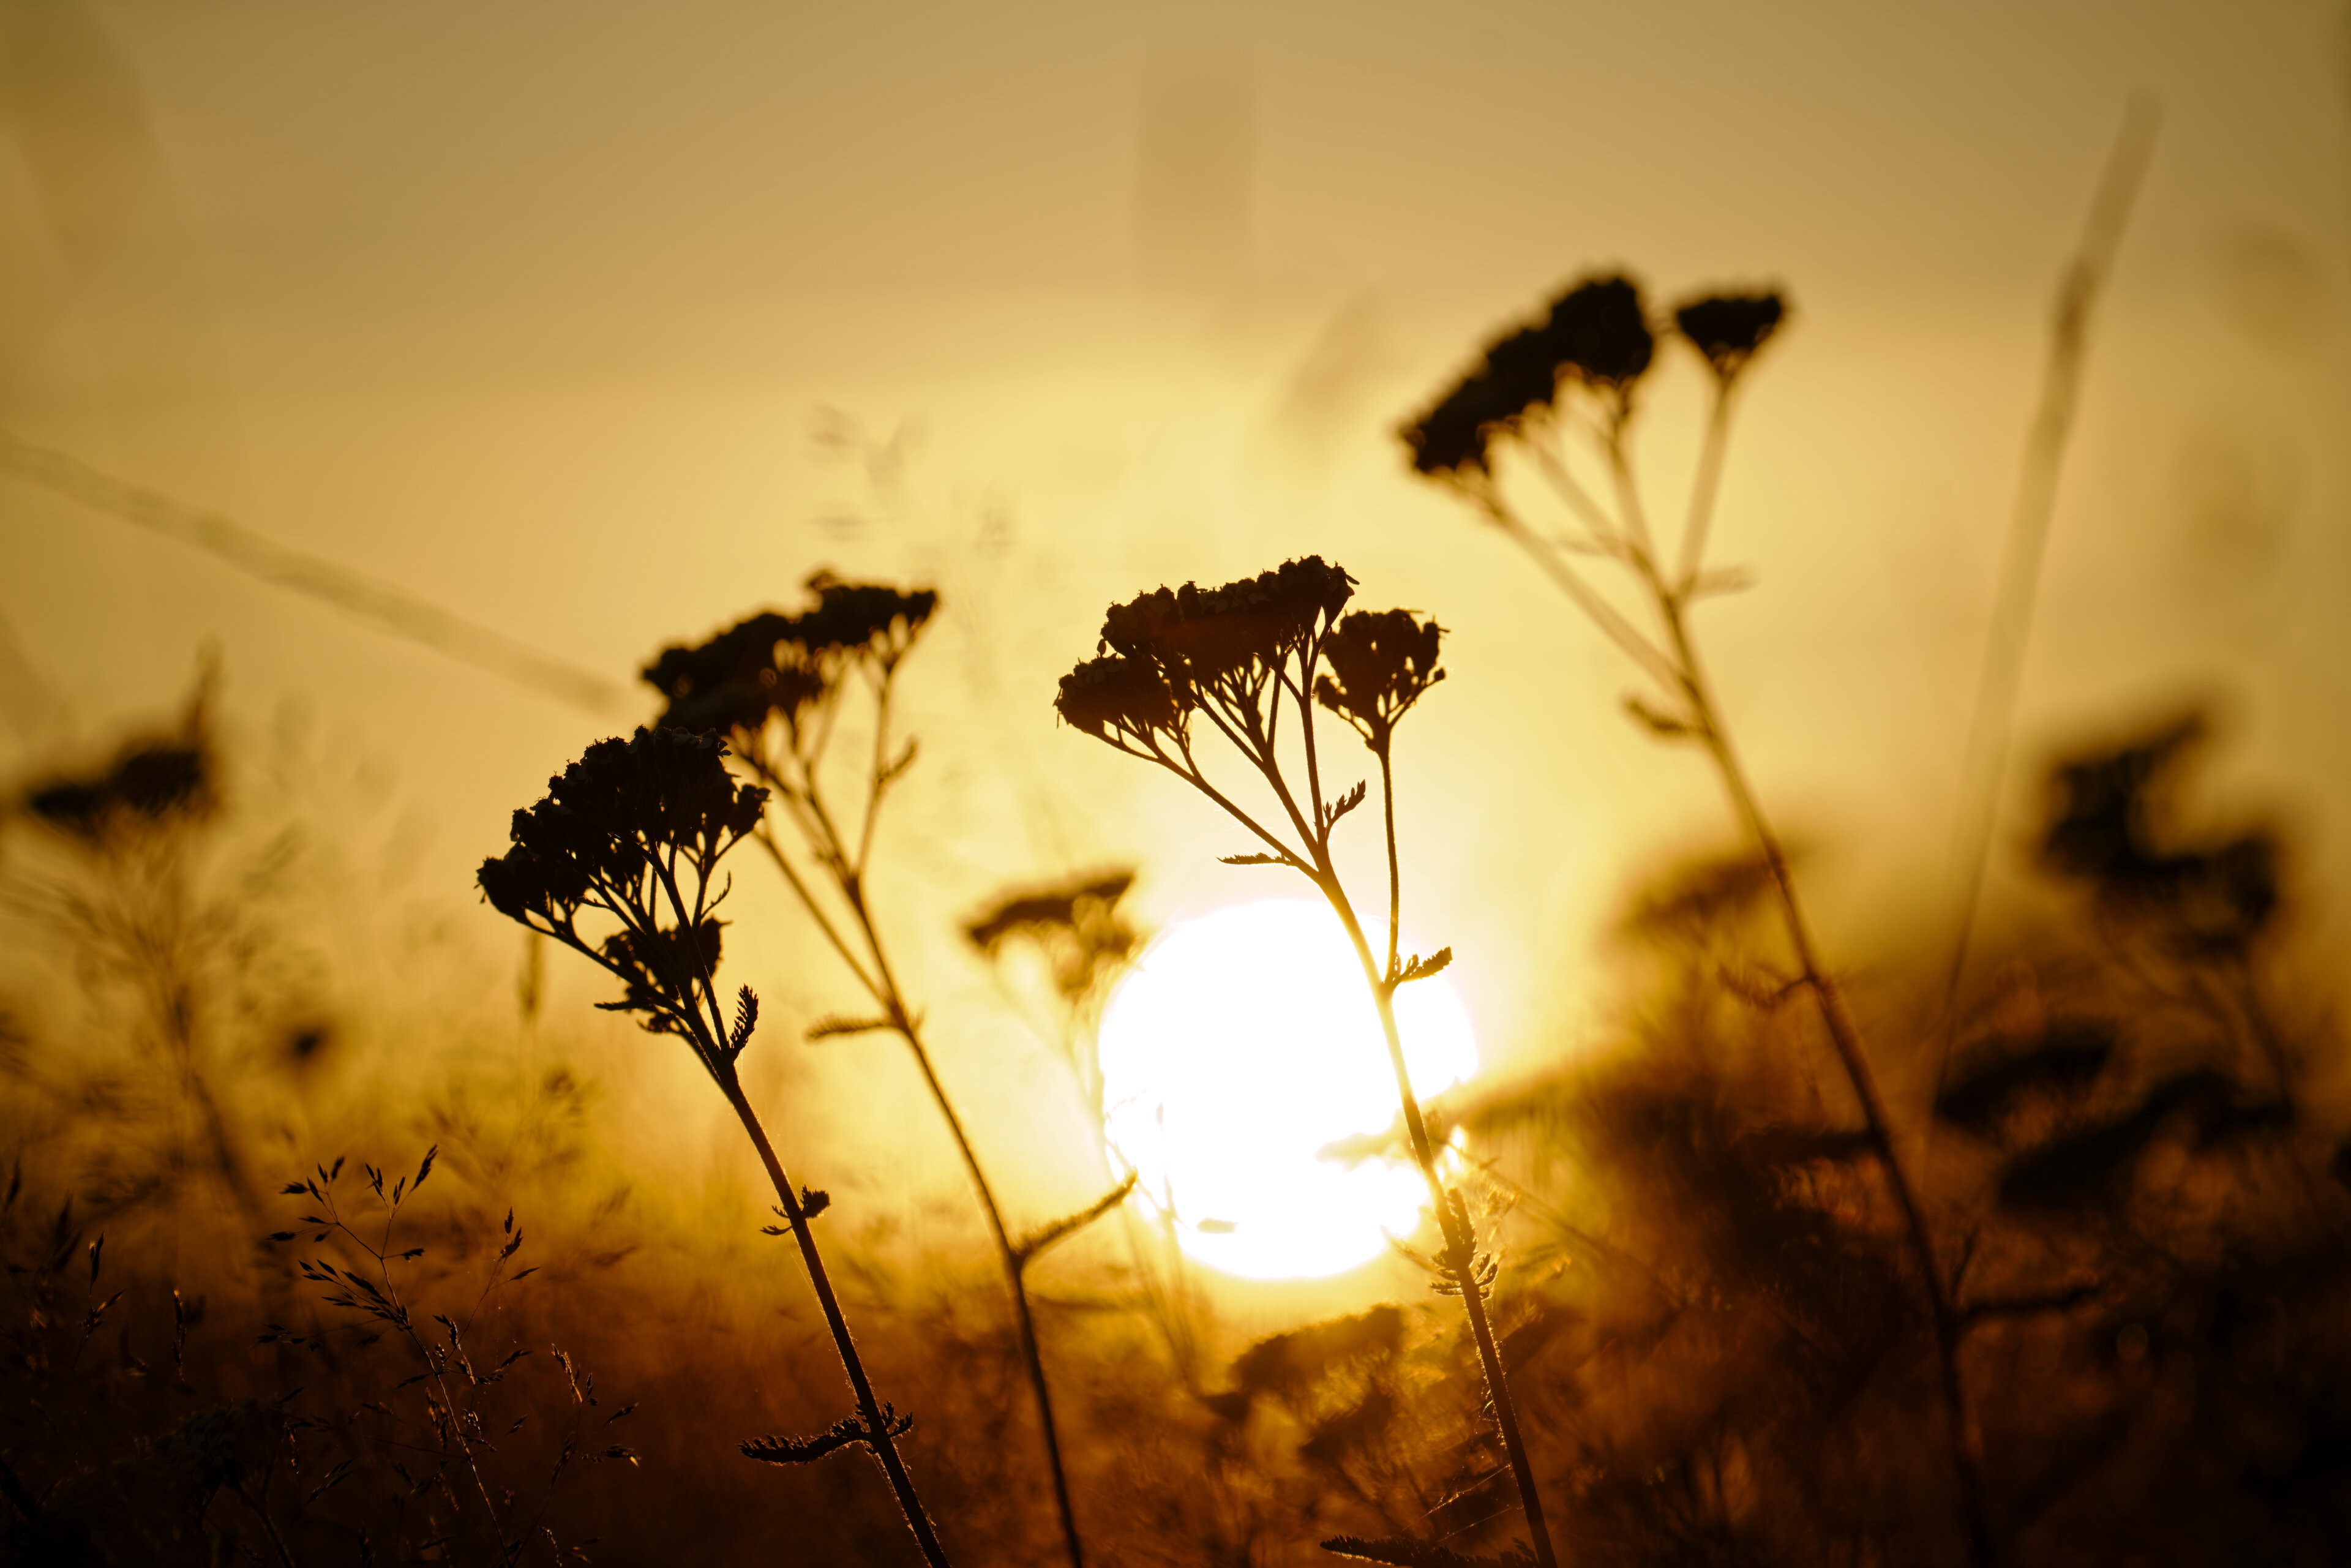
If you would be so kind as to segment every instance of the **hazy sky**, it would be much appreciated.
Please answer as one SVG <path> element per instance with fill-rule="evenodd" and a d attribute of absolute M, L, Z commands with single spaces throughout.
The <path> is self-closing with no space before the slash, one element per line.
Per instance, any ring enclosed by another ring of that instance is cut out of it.
<path fill-rule="evenodd" d="M 1819 844 L 1833 925 L 1898 910 L 1939 857 L 1978 639 L 2055 280 L 2132 89 L 2160 98 L 2162 140 L 2101 333 L 2053 550 L 2019 752 L 2186 685 L 2231 695 L 2237 793 L 2294 810 L 2328 886 L 2349 888 L 2351 563 L 2344 520 L 2351 47 L 2339 5 L 2311 4 L 987 5 L 0 2 L 0 426 L 396 585 L 622 682 L 657 648 L 783 600 L 814 567 L 935 580 L 950 607 L 913 676 L 912 716 L 930 747 L 896 827 L 908 940 L 1022 872 L 1140 858 L 1154 915 L 1234 894 L 1228 833 L 1167 789 L 1051 723 L 1051 680 L 1090 650 L 1102 603 L 1165 580 L 1223 578 L 1318 549 L 1354 569 L 1367 601 L 1411 603 L 1454 628 L 1452 672 L 1405 746 L 1408 854 L 1425 941 L 1460 946 L 1459 984 L 1494 1049 L 1536 1051 L 1630 876 L 1722 821 L 1709 779 L 1614 715 L 1625 672 L 1450 500 L 1407 479 L 1390 433 L 1491 329 L 1588 265 L 1634 266 L 1666 297 L 1712 280 L 1783 280 L 1800 318 L 1755 381 L 1717 537 L 1762 586 L 1708 614 L 1727 698 L 1792 828 Z M 470 916 L 469 870 L 553 768 L 638 715 L 585 716 L 0 475 L 0 762 L 21 771 L 175 701 L 205 643 L 223 651 L 231 717 L 254 747 L 303 713 L 321 750 L 385 783 L 380 837 L 403 894 Z M 1647 456 L 1662 495 L 1678 496 L 1696 386 L 1683 365 L 1663 377 Z"/>

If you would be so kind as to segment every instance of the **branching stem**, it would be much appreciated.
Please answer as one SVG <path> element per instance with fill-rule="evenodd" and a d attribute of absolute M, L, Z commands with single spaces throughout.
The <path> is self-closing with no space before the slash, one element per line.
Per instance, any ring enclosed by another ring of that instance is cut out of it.
<path fill-rule="evenodd" d="M 1308 778 L 1307 810 L 1311 813 L 1311 828 L 1282 774 L 1274 736 L 1253 702 L 1232 700 L 1232 714 L 1220 714 L 1213 699 L 1200 707 L 1259 772 L 1301 837 L 1298 846 L 1285 845 L 1202 778 L 1196 765 L 1184 769 L 1160 759 L 1275 849 L 1277 859 L 1308 877 L 1340 919 L 1360 963 L 1379 1017 L 1416 1163 L 1423 1175 L 1444 1242 L 1441 1258 L 1447 1274 L 1460 1286 L 1495 1421 L 1533 1544 L 1538 1568 L 1557 1568 L 1539 1494 L 1486 1306 L 1474 1228 L 1459 1193 L 1446 1187 L 1405 1059 L 1393 1001 L 1400 982 L 1400 862 L 1395 822 L 1392 753 L 1384 735 L 1371 747 L 1379 759 L 1389 897 L 1384 965 L 1364 932 L 1334 864 L 1330 847 L 1336 821 L 1322 793 L 1310 694 L 1322 643 L 1311 636 L 1293 653 L 1300 663 L 1300 679 L 1294 684 L 1278 668 L 1275 690 L 1290 689 L 1295 698 Z"/>
<path fill-rule="evenodd" d="M 1939 1383 L 1970 1561 L 1981 1568 L 1995 1556 L 1959 1361 L 1961 1332 L 1923 1207 L 1898 1154 L 1889 1117 L 1855 1018 L 1822 956 L 1801 901 L 1782 843 L 1764 811 L 1731 739 L 1686 619 L 1690 591 L 1703 566 L 1704 536 L 1719 478 L 1727 432 L 1728 387 L 1722 387 L 1710 414 L 1701 468 L 1675 576 L 1668 580 L 1655 554 L 1619 422 L 1598 437 L 1616 491 L 1626 549 L 1622 557 L 1653 607 L 1666 639 L 1662 649 L 1636 632 L 1534 535 L 1489 483 L 1474 495 L 1489 517 L 1531 553 L 1585 613 L 1677 698 L 1677 718 L 1706 750 L 1726 789 L 1735 818 L 1765 862 L 1788 942 L 1863 1113 L 1868 1141 L 1894 1200 L 1927 1299 L 1938 1354 Z"/>
<path fill-rule="evenodd" d="M 905 1043 L 949 1132 L 987 1228 L 1014 1309 L 1017 1335 L 1039 1419 L 1065 1550 L 1071 1568 L 1083 1568 L 1084 1559 L 1021 1258 L 1005 1223 L 1002 1211 L 962 1120 L 939 1077 L 917 1014 L 906 1002 L 875 920 L 863 876 L 882 804 L 894 773 L 888 748 L 892 671 L 876 675 L 874 739 L 853 858 L 824 802 L 815 754 L 794 749 L 789 776 L 755 744 L 737 748 L 761 780 L 790 802 L 811 857 L 828 872 L 855 940 L 836 923 L 766 823 L 757 835 L 795 895 L 882 1014 L 883 1022 Z"/>

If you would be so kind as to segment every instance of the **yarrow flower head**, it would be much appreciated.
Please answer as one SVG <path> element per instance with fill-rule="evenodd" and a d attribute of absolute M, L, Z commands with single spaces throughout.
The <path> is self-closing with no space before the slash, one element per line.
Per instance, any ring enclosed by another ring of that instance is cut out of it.
<path fill-rule="evenodd" d="M 964 923 L 964 934 L 974 947 L 993 959 L 1014 939 L 1027 939 L 1045 954 L 1053 967 L 1055 984 L 1065 1001 L 1075 1003 L 1101 990 L 1103 979 L 1133 956 L 1142 938 L 1118 908 L 1135 880 L 1133 871 L 1122 869 L 1083 875 L 1006 894 Z"/>
<path fill-rule="evenodd" d="M 1148 660 L 1117 653 L 1082 662 L 1061 680 L 1055 707 L 1065 723 L 1116 745 L 1118 736 L 1147 747 L 1155 734 L 1181 738 L 1186 715 L 1171 686 Z"/>
<path fill-rule="evenodd" d="M 1636 283 L 1619 275 L 1583 280 L 1553 302 L 1545 333 L 1562 375 L 1572 375 L 1593 386 L 1623 394 L 1648 371 L 1654 358 L 1655 341 Z"/>
<path fill-rule="evenodd" d="M 1719 293 L 1695 299 L 1677 308 L 1674 319 L 1681 333 L 1706 360 L 1719 382 L 1727 386 L 1786 320 L 1788 309 L 1784 298 L 1776 291 L 1765 290 L 1742 293 Z"/>
<path fill-rule="evenodd" d="M 1400 430 L 1417 471 L 1430 476 L 1488 472 L 1491 441 L 1550 413 L 1563 381 L 1579 382 L 1622 411 L 1628 405 L 1632 388 L 1649 369 L 1656 345 L 1636 284 L 1621 275 L 1583 278 L 1553 299 L 1541 320 L 1507 332 L 1486 348 L 1479 362 L 1432 406 Z"/>
<path fill-rule="evenodd" d="M 1107 741 L 1119 735 L 1145 745 L 1155 733 L 1181 739 L 1186 716 L 1207 699 L 1249 702 L 1283 662 L 1306 653 L 1329 634 L 1354 587 L 1351 575 L 1318 556 L 1290 560 L 1278 569 L 1207 590 L 1191 582 L 1177 590 L 1159 588 L 1106 611 L 1096 658 L 1082 663 L 1061 681 L 1056 706 L 1066 722 Z"/>
<path fill-rule="evenodd" d="M 871 659 L 887 672 L 905 656 L 939 605 L 935 590 L 902 590 L 887 585 L 847 582 L 821 570 L 808 580 L 807 587 L 818 595 L 818 604 L 793 620 L 792 638 L 812 654 Z"/>
<path fill-rule="evenodd" d="M 607 1008 L 644 1012 L 655 1032 L 684 1030 L 698 983 L 705 992 L 717 962 L 719 923 L 709 915 L 708 881 L 717 861 L 760 821 L 768 791 L 736 780 L 726 766 L 726 749 L 716 737 L 671 728 L 639 728 L 632 738 L 598 741 L 549 783 L 546 798 L 513 814 L 507 852 L 483 862 L 476 877 L 486 901 L 501 914 L 591 956 L 623 981 L 628 996 Z M 621 928 L 593 945 L 577 924 L 591 909 L 616 917 Z"/>
<path fill-rule="evenodd" d="M 1443 628 L 1404 609 L 1382 612 L 1356 612 L 1343 618 L 1322 649 L 1331 673 L 1318 678 L 1314 693 L 1322 706 L 1343 717 L 1357 729 L 1375 754 L 1386 756 L 1395 724 L 1426 690 L 1446 677 L 1438 661 Z"/>
<path fill-rule="evenodd" d="M 659 726 L 698 731 L 757 730 L 771 714 L 793 721 L 831 695 L 846 672 L 863 662 L 886 677 L 904 658 L 938 606 L 936 591 L 846 582 L 821 571 L 807 581 L 818 602 L 796 616 L 770 611 L 755 615 L 697 646 L 666 648 L 642 674 L 667 700 Z"/>

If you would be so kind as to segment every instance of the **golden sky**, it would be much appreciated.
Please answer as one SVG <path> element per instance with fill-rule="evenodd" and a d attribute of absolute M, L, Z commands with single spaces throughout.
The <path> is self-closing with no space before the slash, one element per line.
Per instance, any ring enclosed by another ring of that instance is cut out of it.
<path fill-rule="evenodd" d="M 1568 1020 L 1599 922 L 1641 867 L 1721 827 L 1711 779 L 1622 722 L 1623 668 L 1457 504 L 1407 478 L 1391 432 L 1492 329 L 1589 265 L 1633 266 L 1667 298 L 1710 281 L 1783 281 L 1800 315 L 1750 387 L 1716 538 L 1761 586 L 1707 613 L 1726 699 L 1791 830 L 1815 844 L 1830 929 L 1859 946 L 1938 871 L 1975 661 L 2054 285 L 2132 90 L 2160 99 L 2162 136 L 2103 319 L 2044 583 L 2018 754 L 2185 688 L 2229 696 L 2228 798 L 2289 811 L 2323 888 L 2351 888 L 2351 546 L 2345 528 L 2351 36 L 2339 5 L 2272 3 L 1053 5 L 130 3 L 0 1 L 0 425 L 623 681 L 650 653 L 793 594 L 813 568 L 936 582 L 950 605 L 909 679 L 926 757 L 893 825 L 907 940 L 946 944 L 945 919 L 1010 876 L 1138 859 L 1154 918 L 1251 892 L 1209 858 L 1238 846 L 1196 802 L 1052 724 L 1052 679 L 1090 650 L 1102 604 L 1163 580 L 1218 580 L 1318 550 L 1355 570 L 1365 603 L 1408 603 L 1451 627 L 1451 674 L 1403 746 L 1413 926 L 1464 953 L 1455 977 L 1494 1054 L 1530 1051 Z M 470 869 L 553 768 L 643 711 L 589 717 L 75 503 L 0 476 L 0 765 L 27 769 L 177 701 L 204 645 L 221 650 L 231 727 L 256 757 L 291 732 L 384 802 L 354 854 L 401 895 L 471 920 Z M 1686 364 L 1660 384 L 1645 455 L 1665 497 L 1684 482 L 1697 387 Z"/>

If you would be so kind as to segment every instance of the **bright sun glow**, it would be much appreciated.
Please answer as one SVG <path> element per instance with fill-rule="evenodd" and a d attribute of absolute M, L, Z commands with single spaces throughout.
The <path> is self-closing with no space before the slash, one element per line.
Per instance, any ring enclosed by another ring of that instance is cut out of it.
<path fill-rule="evenodd" d="M 1241 905 L 1177 925 L 1155 941 L 1113 996 L 1103 1020 L 1100 1050 L 1111 1135 L 1155 1200 L 1172 1198 L 1186 1253 L 1232 1274 L 1262 1279 L 1325 1277 L 1367 1262 L 1414 1228 L 1427 1189 L 1409 1160 L 1324 1158 L 1328 1146 L 1390 1128 L 1400 1113 L 1397 1090 L 1375 1011 L 1352 946 L 1333 915 L 1321 904 L 1284 901 Z M 1475 1041 L 1460 1002 L 1441 977 L 1415 982 L 1398 992 L 1397 1012 L 1414 1088 L 1423 1099 L 1468 1076 L 1478 1065 Z"/>

